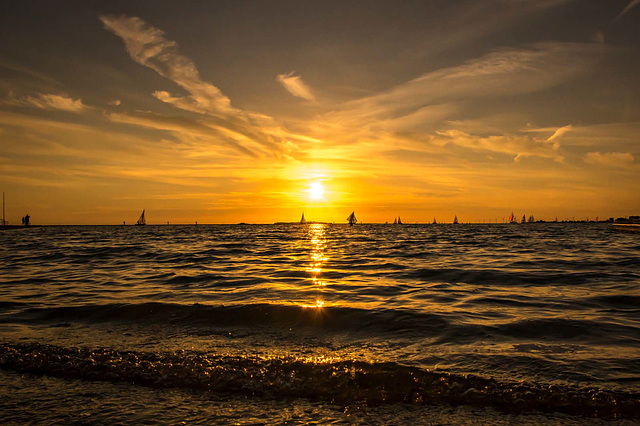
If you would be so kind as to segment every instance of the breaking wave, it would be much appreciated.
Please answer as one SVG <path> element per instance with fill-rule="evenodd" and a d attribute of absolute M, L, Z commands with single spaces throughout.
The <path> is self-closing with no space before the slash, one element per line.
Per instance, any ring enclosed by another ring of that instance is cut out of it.
<path fill-rule="evenodd" d="M 266 358 L 242 356 L 222 356 L 192 351 L 158 352 L 121 351 L 110 349 L 67 348 L 36 344 L 0 344 L 0 368 L 14 372 L 53 376 L 58 378 L 95 381 L 122 382 L 158 388 L 180 388 L 226 394 L 241 394 L 265 398 L 302 398 L 334 404 L 361 404 L 374 405 L 394 403 L 433 404 L 464 404 L 490 407 L 507 412 L 541 411 L 608 419 L 640 419 L 640 394 L 606 391 L 596 389 L 527 383 L 504 383 L 476 376 L 440 373 L 402 365 L 393 362 L 376 363 L 348 360 L 297 359 L 284 357 Z"/>

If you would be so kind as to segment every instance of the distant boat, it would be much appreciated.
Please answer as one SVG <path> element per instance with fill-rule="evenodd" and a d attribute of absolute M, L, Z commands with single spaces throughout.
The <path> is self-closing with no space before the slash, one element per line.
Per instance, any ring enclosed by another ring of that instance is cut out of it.
<path fill-rule="evenodd" d="M 398 222 L 397 218 L 394 217 L 394 224 L 397 224 Z"/>
<path fill-rule="evenodd" d="M 521 223 L 524 223 L 522 224 L 526 223 L 526 219 L 525 215 L 523 215 Z"/>
<path fill-rule="evenodd" d="M 146 225 L 145 211 L 143 208 L 143 211 L 140 217 L 136 223 L 135 225 L 139 226 L 143 226 Z"/>
<path fill-rule="evenodd" d="M 397 224 L 402 224 L 401 218 L 398 216 L 398 220 Z"/>
<path fill-rule="evenodd" d="M 433 224 L 437 224 L 436 218 L 434 216 L 434 219 L 432 223 Z"/>
<path fill-rule="evenodd" d="M 457 216 L 457 214 L 454 218 L 453 224 L 459 224 L 459 222 Z"/>
<path fill-rule="evenodd" d="M 347 219 L 348 222 L 350 226 L 353 226 L 356 222 L 357 224 L 357 218 L 356 220 L 355 214 L 353 211 L 350 216 Z"/>
<path fill-rule="evenodd" d="M 518 223 L 517 222 L 515 218 L 514 213 L 512 212 L 509 218 L 508 223 L 514 224 Z"/>
<path fill-rule="evenodd" d="M 304 214 L 303 212 L 300 222 L 300 224 L 306 224 L 307 222 L 305 218 Z"/>

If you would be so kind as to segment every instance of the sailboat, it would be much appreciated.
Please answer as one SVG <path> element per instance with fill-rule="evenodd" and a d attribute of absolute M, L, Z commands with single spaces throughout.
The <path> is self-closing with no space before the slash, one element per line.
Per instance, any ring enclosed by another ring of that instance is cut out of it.
<path fill-rule="evenodd" d="M 454 218 L 453 224 L 459 224 L 458 219 L 456 214 Z"/>
<path fill-rule="evenodd" d="M 303 212 L 300 222 L 300 224 L 306 224 L 306 220 L 304 216 L 304 214 Z"/>
<path fill-rule="evenodd" d="M 397 218 L 394 217 L 394 224 L 395 224 L 399 223 L 397 222 Z"/>
<path fill-rule="evenodd" d="M 143 208 L 143 211 L 140 217 L 136 223 L 135 225 L 139 226 L 143 226 L 146 225 L 145 211 Z"/>
<path fill-rule="evenodd" d="M 434 216 L 434 219 L 432 223 L 433 224 L 437 224 L 436 218 Z"/>
<path fill-rule="evenodd" d="M 398 216 L 398 220 L 397 224 L 402 224 L 401 218 Z"/>
<path fill-rule="evenodd" d="M 508 223 L 516 224 L 517 222 L 515 218 L 514 213 L 512 212 L 509 218 Z"/>
<path fill-rule="evenodd" d="M 357 218 L 356 220 L 355 214 L 353 211 L 350 216 L 347 219 L 348 222 L 350 226 L 353 226 L 356 222 L 357 224 Z"/>

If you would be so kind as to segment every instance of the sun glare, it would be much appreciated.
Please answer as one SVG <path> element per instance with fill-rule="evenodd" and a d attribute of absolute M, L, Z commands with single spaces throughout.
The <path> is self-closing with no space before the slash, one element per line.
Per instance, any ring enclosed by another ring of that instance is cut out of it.
<path fill-rule="evenodd" d="M 308 190 L 309 195 L 312 200 L 318 200 L 323 198 L 324 196 L 324 189 L 321 182 L 312 182 Z"/>

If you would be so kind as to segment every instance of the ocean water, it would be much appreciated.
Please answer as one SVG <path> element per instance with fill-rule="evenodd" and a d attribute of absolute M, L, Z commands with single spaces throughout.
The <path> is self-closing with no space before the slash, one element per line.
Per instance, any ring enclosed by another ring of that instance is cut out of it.
<path fill-rule="evenodd" d="M 0 232 L 0 415 L 5 422 L 86 423 L 320 423 L 510 424 L 640 422 L 640 236 L 614 232 L 608 224 L 364 225 L 311 224 L 307 225 L 249 225 L 44 227 Z"/>

